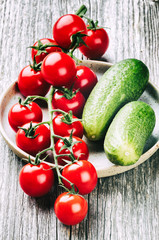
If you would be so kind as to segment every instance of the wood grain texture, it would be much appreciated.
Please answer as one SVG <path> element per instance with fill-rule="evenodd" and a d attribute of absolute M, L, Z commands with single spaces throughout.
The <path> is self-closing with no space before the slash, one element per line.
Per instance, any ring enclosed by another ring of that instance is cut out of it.
<path fill-rule="evenodd" d="M 137 168 L 123 174 L 107 178 L 99 179 L 97 188 L 90 194 L 86 198 L 89 204 L 89 209 L 87 217 L 84 221 L 76 226 L 70 227 L 65 226 L 56 219 L 53 208 L 54 202 L 59 191 L 56 189 L 41 199 L 36 199 L 28 197 L 23 193 L 19 186 L 18 177 L 19 172 L 23 164 L 12 152 L 5 143 L 1 136 L 0 139 L 0 158 L 1 162 L 0 175 L 0 239 L 3 240 L 55 240 L 97 240 L 155 240 L 159 239 L 159 151 L 146 162 Z M 159 86 L 159 4 L 144 0 L 88 0 L 83 1 L 88 8 L 88 16 L 99 20 L 99 25 L 106 27 L 110 38 L 110 43 L 109 48 L 103 59 L 114 63 L 125 58 L 129 58 L 134 57 L 140 59 L 146 63 L 150 70 L 150 77 L 152 82 Z M 53 24 L 62 14 L 75 12 L 83 2 L 79 0 L 50 0 L 46 1 L 42 0 L 0 0 L 0 83 L 1 93 L 12 82 L 16 80 L 21 69 L 27 64 L 30 59 L 30 50 L 25 48 L 31 45 L 38 39 L 45 37 L 52 37 L 52 28 Z M 76 55 L 81 57 L 80 52 Z"/>

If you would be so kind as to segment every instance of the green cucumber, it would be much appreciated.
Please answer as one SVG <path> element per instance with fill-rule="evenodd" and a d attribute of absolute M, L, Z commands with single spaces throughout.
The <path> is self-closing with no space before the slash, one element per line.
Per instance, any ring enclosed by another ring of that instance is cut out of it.
<path fill-rule="evenodd" d="M 138 101 L 134 101 L 127 104 L 122 108 L 119 111 L 116 115 L 109 127 L 104 141 L 104 149 L 107 156 L 109 160 L 115 164 L 122 165 L 121 166 L 134 164 L 140 157 L 142 155 L 143 151 L 146 141 L 149 137 L 154 129 L 155 123 L 155 114 L 152 108 L 147 104 L 143 102 Z"/>
<path fill-rule="evenodd" d="M 82 118 L 83 120 L 83 124 L 86 137 L 91 140 L 94 141 L 104 138 L 107 129 L 110 123 L 118 110 L 128 102 L 137 100 L 141 95 L 145 89 L 149 78 L 149 73 L 148 69 L 144 63 L 139 60 L 135 59 L 126 59 L 114 65 L 108 70 L 104 74 L 94 88 L 89 96 L 85 105 Z"/>

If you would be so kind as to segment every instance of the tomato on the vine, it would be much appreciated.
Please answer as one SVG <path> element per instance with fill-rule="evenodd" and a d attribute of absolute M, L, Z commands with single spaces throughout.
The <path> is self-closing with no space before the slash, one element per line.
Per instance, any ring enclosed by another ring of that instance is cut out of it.
<path fill-rule="evenodd" d="M 62 172 L 62 176 L 69 180 L 70 182 L 74 183 L 77 188 L 79 192 L 79 194 L 86 195 L 84 194 L 88 194 L 93 191 L 97 183 L 97 173 L 95 168 L 89 161 L 81 160 L 69 165 L 65 166 Z M 69 182 L 64 179 L 62 179 L 63 182 L 65 186 L 69 189 L 71 189 L 71 186 Z"/>
<path fill-rule="evenodd" d="M 85 141 L 78 137 L 74 136 L 73 135 L 71 141 L 69 141 L 70 137 L 66 136 L 65 138 L 70 142 L 72 142 L 71 146 L 68 146 L 69 144 L 68 145 L 64 143 L 65 142 L 61 139 L 60 139 L 56 142 L 55 147 L 56 154 L 70 154 L 70 150 L 68 149 L 72 148 L 72 151 L 75 159 L 78 160 L 88 160 L 89 155 L 89 151 L 86 143 L 85 142 Z M 67 163 L 63 160 L 71 161 L 71 158 L 68 156 L 63 156 L 59 157 L 58 156 L 58 161 L 59 165 L 64 165 Z"/>
<path fill-rule="evenodd" d="M 54 183 L 54 175 L 53 171 L 47 163 L 42 162 L 37 165 L 33 165 L 29 163 L 24 166 L 20 172 L 19 177 L 19 182 L 21 187 L 26 194 L 33 197 L 40 197 L 48 193 L 51 189 Z"/>
<path fill-rule="evenodd" d="M 43 38 L 39 40 L 34 43 L 34 45 L 29 48 L 32 48 L 31 53 L 32 59 L 33 61 L 35 56 L 36 63 L 40 63 L 49 53 L 54 52 L 60 52 L 62 51 L 61 48 L 53 46 L 50 47 L 49 45 L 57 45 L 56 41 L 53 39 L 45 38 Z"/>
<path fill-rule="evenodd" d="M 88 29 L 87 35 L 88 35 L 85 41 L 85 42 L 87 46 L 83 45 L 78 49 L 87 57 L 91 59 L 99 59 L 106 51 L 108 47 L 109 43 L 109 38 L 107 32 L 102 28 L 96 29 Z"/>
<path fill-rule="evenodd" d="M 61 52 L 53 52 L 46 56 L 42 63 L 41 69 L 42 75 L 46 82 L 50 83 L 51 84 L 56 87 L 67 86 L 73 83 L 75 79 L 76 73 L 76 66 L 75 62 L 70 56 L 65 53 Z"/>
<path fill-rule="evenodd" d="M 43 117 L 42 111 L 38 104 L 37 104 L 34 102 L 32 102 L 28 104 L 24 105 L 19 102 L 19 103 L 14 104 L 9 111 L 8 116 L 8 120 L 10 125 L 15 132 L 17 132 L 19 128 L 17 127 L 20 127 L 26 123 L 33 121 L 34 122 L 41 122 L 42 120 L 42 115 Z"/>
<path fill-rule="evenodd" d="M 66 117 L 62 114 L 58 114 L 53 120 L 53 124 L 54 132 L 56 135 L 63 136 L 63 137 L 71 134 L 72 131 L 72 135 L 81 138 L 83 137 L 83 126 L 79 119 L 79 121 L 78 122 L 78 118 L 74 116 L 72 116 L 72 120 L 71 118 L 69 123 L 69 119 L 65 118 Z M 69 118 L 69 115 L 68 116 Z"/>
<path fill-rule="evenodd" d="M 43 124 L 36 126 L 39 123 L 32 122 L 34 123 L 29 123 L 25 124 L 17 131 L 16 136 L 16 143 L 18 147 L 27 153 L 33 156 L 34 156 L 39 152 L 49 147 L 50 145 L 50 130 L 47 126 Z"/>
<path fill-rule="evenodd" d="M 82 18 L 77 15 L 73 14 L 67 14 L 65 15 L 64 15 L 57 20 L 53 27 L 53 36 L 55 40 L 61 47 L 65 49 L 69 49 L 71 46 L 72 41 L 71 40 L 72 35 L 79 33 L 83 34 L 87 34 L 87 28 L 85 23 Z M 85 40 L 87 36 L 83 36 L 82 39 Z"/>
<path fill-rule="evenodd" d="M 81 117 L 85 103 L 85 99 L 81 92 L 79 91 L 72 90 L 68 89 L 63 90 L 65 91 L 60 90 L 56 91 L 53 96 L 52 103 L 54 109 L 60 109 L 66 112 L 68 112 L 71 110 L 74 116 L 79 117 Z"/>
<path fill-rule="evenodd" d="M 50 86 L 44 79 L 41 73 L 41 71 L 36 71 L 29 65 L 25 67 L 24 67 L 21 71 L 18 78 L 18 87 L 21 93 L 26 97 L 32 95 L 36 95 L 45 96 L 49 90 Z"/>
<path fill-rule="evenodd" d="M 76 194 L 72 194 L 68 192 L 63 192 L 65 193 L 60 194 L 56 200 L 54 206 L 54 210 L 57 217 L 63 224 L 68 225 L 74 225 L 79 223 L 86 217 L 88 209 L 88 205 L 86 200 L 81 196 Z"/>
<path fill-rule="evenodd" d="M 97 77 L 95 73 L 89 68 L 85 66 L 77 66 L 77 72 L 75 81 L 74 86 L 75 89 L 79 89 L 79 91 L 83 94 L 85 98 L 87 98 L 94 87 L 96 85 L 97 81 Z"/>

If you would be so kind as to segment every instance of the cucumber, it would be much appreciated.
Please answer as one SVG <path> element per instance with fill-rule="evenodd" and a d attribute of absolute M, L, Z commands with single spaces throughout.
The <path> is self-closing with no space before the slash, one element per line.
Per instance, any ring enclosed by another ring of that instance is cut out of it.
<path fill-rule="evenodd" d="M 107 156 L 109 160 L 115 164 L 122 165 L 121 166 L 134 164 L 141 156 L 147 139 L 148 139 L 152 132 L 154 128 L 155 124 L 155 114 L 152 108 L 147 104 L 143 102 L 138 101 L 134 101 L 127 104 L 122 108 L 119 111 L 113 120 L 108 129 L 104 142 L 104 149 Z"/>
<path fill-rule="evenodd" d="M 110 123 L 115 115 L 119 109 L 127 103 L 131 101 L 137 100 L 141 95 L 145 89 L 149 78 L 149 73 L 148 69 L 144 63 L 139 60 L 135 59 L 126 59 L 114 65 L 108 70 L 104 74 L 94 88 L 89 96 L 85 105 L 82 118 L 85 134 L 87 138 L 93 141 L 96 141 L 104 138 L 107 129 Z"/>

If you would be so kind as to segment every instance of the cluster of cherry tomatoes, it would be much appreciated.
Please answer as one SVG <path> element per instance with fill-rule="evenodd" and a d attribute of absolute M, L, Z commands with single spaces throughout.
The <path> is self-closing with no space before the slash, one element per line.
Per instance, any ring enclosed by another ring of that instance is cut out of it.
<path fill-rule="evenodd" d="M 106 50 L 108 46 L 108 36 L 105 30 L 97 26 L 97 22 L 95 23 L 87 18 L 89 22 L 88 27 L 82 19 L 86 11 L 86 7 L 82 6 L 76 14 L 68 14 L 63 16 L 57 20 L 53 27 L 53 39 L 44 38 L 39 40 L 32 46 L 31 54 L 33 63 L 23 68 L 20 73 L 18 79 L 18 87 L 20 91 L 26 98 L 13 105 L 8 114 L 8 120 L 11 127 L 16 133 L 16 143 L 19 148 L 36 158 L 34 162 L 29 161 L 22 169 L 19 176 L 20 185 L 26 194 L 35 197 L 39 197 L 48 193 L 54 184 L 54 170 L 43 160 L 41 160 L 41 156 L 49 150 L 52 151 L 55 163 L 55 167 L 60 185 L 64 187 L 67 191 L 59 195 L 54 204 L 55 213 L 61 222 L 68 225 L 73 225 L 82 221 L 86 215 L 88 210 L 87 201 L 81 196 L 89 193 L 95 188 L 97 181 L 97 174 L 93 165 L 88 161 L 89 151 L 86 143 L 82 140 L 83 134 L 83 127 L 81 121 L 77 118 L 81 116 L 86 99 L 97 82 L 97 78 L 94 72 L 89 68 L 85 66 L 76 65 L 73 54 L 74 51 L 77 47 L 86 56 L 90 58 L 99 58 Z M 34 100 L 39 99 L 46 101 L 48 105 L 49 121 L 42 122 L 43 114 L 41 107 Z M 58 166 L 63 166 L 61 170 Z"/>

